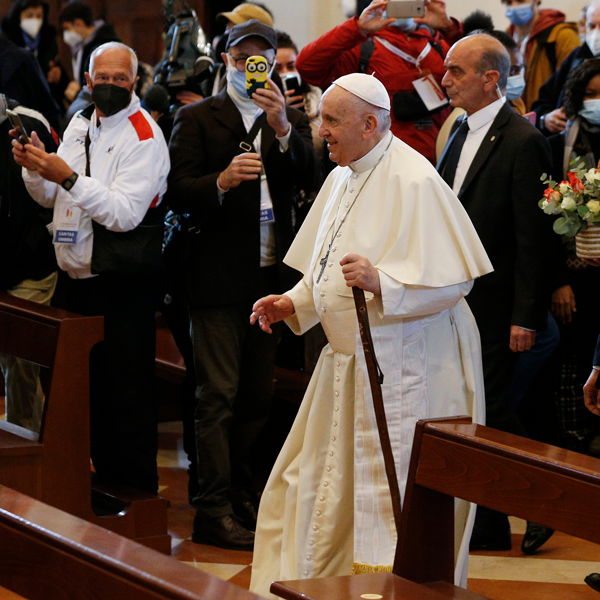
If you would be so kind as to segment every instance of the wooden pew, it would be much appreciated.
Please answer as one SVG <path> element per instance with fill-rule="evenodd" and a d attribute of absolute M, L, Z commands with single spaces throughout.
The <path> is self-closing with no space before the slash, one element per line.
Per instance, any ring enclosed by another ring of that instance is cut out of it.
<path fill-rule="evenodd" d="M 451 419 L 436 419 L 419 421 L 416 428 L 405 495 L 393 573 L 294 581 L 274 582 L 271 587 L 272 593 L 289 600 L 335 600 L 361 598 L 363 594 L 373 594 L 390 600 L 420 596 L 403 596 L 400 587 L 405 578 L 438 593 L 439 598 L 474 600 L 481 596 L 454 586 L 454 498 L 459 498 L 541 524 L 583 539 L 600 543 L 600 522 L 591 517 L 595 508 L 600 504 L 600 463 L 597 459 L 475 424 L 467 416 Z"/>
<path fill-rule="evenodd" d="M 0 419 L 0 483 L 67 512 L 107 528 L 159 550 L 170 554 L 170 537 L 167 533 L 167 501 L 161 498 L 94 479 L 93 487 L 90 481 L 89 399 L 89 357 L 92 347 L 103 339 L 103 317 L 84 317 L 0 293 L 0 351 L 50 368 L 50 381 L 46 396 L 41 431 L 37 434 Z M 111 509 L 112 514 L 98 516 L 92 508 L 92 499 Z"/>
<path fill-rule="evenodd" d="M 94 599 L 163 600 L 260 600 L 260 597 L 230 583 L 198 570 L 100 527 L 44 504 L 8 488 L 0 485 L 0 586 L 31 600 L 90 600 Z"/>

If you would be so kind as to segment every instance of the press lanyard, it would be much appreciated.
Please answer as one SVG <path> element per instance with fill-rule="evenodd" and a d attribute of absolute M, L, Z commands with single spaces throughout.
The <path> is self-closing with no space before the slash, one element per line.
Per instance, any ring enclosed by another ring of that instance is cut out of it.
<path fill-rule="evenodd" d="M 420 63 L 427 57 L 430 52 L 432 48 L 429 41 L 423 50 L 416 59 L 412 56 L 401 50 L 393 45 L 388 41 L 382 38 L 376 37 L 374 39 L 383 45 L 386 49 L 400 57 L 411 64 L 414 64 L 420 71 Z"/>

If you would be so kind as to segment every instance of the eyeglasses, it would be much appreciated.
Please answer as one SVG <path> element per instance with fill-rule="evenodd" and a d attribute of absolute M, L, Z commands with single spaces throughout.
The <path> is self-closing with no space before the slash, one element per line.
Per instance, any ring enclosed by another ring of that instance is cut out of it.
<path fill-rule="evenodd" d="M 233 54 L 227 53 L 232 59 L 235 63 L 236 69 L 241 72 L 245 72 L 246 68 L 246 63 L 249 57 L 243 57 L 237 58 L 232 55 Z M 274 62 L 267 62 L 269 71 L 272 69 Z"/>

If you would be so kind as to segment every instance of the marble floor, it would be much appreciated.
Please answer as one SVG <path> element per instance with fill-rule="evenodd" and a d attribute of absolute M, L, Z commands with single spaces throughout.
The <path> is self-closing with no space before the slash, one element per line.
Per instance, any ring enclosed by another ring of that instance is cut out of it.
<path fill-rule="evenodd" d="M 525 526 L 524 522 L 514 518 L 512 522 L 513 540 L 513 550 L 505 552 L 477 552 L 471 554 L 469 570 L 469 589 L 494 600 L 600 600 L 600 595 L 584 584 L 583 579 L 587 574 L 600 570 L 600 546 L 557 532 L 533 557 L 526 557 L 519 551 Z M 232 551 L 192 543 L 190 537 L 194 513 L 187 500 L 187 462 L 183 448 L 181 422 L 166 422 L 159 425 L 159 456 L 160 494 L 170 501 L 169 518 L 169 531 L 172 536 L 172 555 L 175 559 L 246 588 L 249 584 L 252 558 L 252 552 Z M 20 597 L 0 589 L 0 600 L 15 600 Z"/>

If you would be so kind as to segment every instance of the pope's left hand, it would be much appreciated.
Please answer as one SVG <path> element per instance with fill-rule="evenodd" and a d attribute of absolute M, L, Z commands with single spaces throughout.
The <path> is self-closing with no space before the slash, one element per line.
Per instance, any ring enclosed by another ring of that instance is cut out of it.
<path fill-rule="evenodd" d="M 287 118 L 286 111 L 286 100 L 279 88 L 269 77 L 268 79 L 269 89 L 260 88 L 252 94 L 252 98 L 255 104 L 267 114 L 267 121 L 276 132 L 277 137 L 284 137 L 288 132 L 291 126 Z"/>
<path fill-rule="evenodd" d="M 414 19 L 416 23 L 423 24 L 433 28 L 434 29 L 442 31 L 453 28 L 454 22 L 448 16 L 446 8 L 446 2 L 442 0 L 425 0 L 425 13 L 424 17 Z"/>
<path fill-rule="evenodd" d="M 74 172 L 65 161 L 58 157 L 56 153 L 48 153 L 44 150 L 36 147 L 32 144 L 26 144 L 24 148 L 27 154 L 28 161 L 33 164 L 40 176 L 49 181 L 61 184 Z"/>
<path fill-rule="evenodd" d="M 358 287 L 363 290 L 371 292 L 377 296 L 381 296 L 381 288 L 379 274 L 378 270 L 374 267 L 367 258 L 355 254 L 349 253 L 344 256 L 340 262 L 347 287 Z"/>

